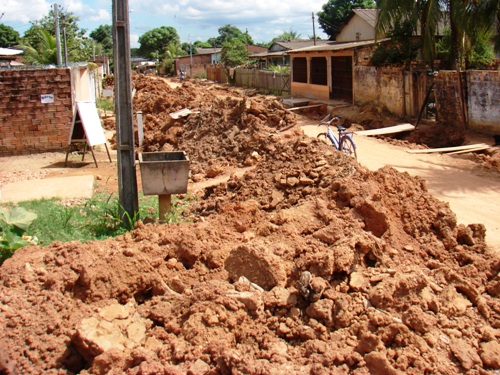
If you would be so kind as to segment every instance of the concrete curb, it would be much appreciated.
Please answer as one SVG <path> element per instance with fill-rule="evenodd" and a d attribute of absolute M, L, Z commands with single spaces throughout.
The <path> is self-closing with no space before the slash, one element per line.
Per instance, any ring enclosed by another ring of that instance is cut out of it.
<path fill-rule="evenodd" d="M 57 198 L 65 199 L 78 198 L 91 199 L 93 195 L 94 183 L 95 180 L 93 175 L 84 175 L 82 176 L 77 176 L 50 178 L 29 180 L 7 184 L 0 190 L 0 202 L 18 202 L 31 200 Z"/>

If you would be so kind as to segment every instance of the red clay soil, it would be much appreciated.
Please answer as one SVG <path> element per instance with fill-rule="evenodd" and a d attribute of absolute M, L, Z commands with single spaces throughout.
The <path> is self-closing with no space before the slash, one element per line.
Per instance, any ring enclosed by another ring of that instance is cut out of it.
<path fill-rule="evenodd" d="M 149 150 L 187 149 L 197 174 L 204 179 L 213 165 L 255 165 L 241 177 L 234 175 L 225 183 L 204 190 L 185 213 L 185 224 L 137 224 L 136 229 L 119 238 L 86 243 L 54 243 L 47 247 L 30 246 L 19 250 L 0 267 L 0 374 L 461 374 L 496 374 L 500 368 L 500 259 L 485 245 L 483 225 L 460 225 L 448 205 L 430 196 L 423 181 L 387 167 L 372 173 L 350 158 L 294 129 L 278 132 L 293 121 L 271 121 L 273 112 L 282 115 L 282 106 L 271 99 L 247 98 L 223 99 L 216 95 L 213 104 L 185 95 L 186 83 L 177 92 L 178 106 L 156 98 L 158 115 L 145 116 Z M 201 111 L 181 121 L 174 121 L 161 113 L 183 108 Z M 136 107 L 145 96 L 137 84 Z M 267 114 L 258 114 L 257 108 L 266 108 Z"/>

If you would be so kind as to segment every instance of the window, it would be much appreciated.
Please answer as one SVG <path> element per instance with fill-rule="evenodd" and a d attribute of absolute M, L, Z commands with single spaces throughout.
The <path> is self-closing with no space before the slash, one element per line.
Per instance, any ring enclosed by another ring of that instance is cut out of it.
<path fill-rule="evenodd" d="M 293 80 L 294 82 L 298 82 L 307 83 L 307 61 L 305 57 L 299 57 L 293 59 Z"/>
<path fill-rule="evenodd" d="M 327 61 L 325 57 L 313 57 L 311 60 L 311 83 L 319 85 L 327 85 Z"/>

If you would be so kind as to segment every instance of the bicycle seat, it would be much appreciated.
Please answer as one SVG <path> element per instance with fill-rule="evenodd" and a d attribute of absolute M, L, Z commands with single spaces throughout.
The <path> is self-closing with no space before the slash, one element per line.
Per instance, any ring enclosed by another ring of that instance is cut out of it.
<path fill-rule="evenodd" d="M 342 126 L 338 125 L 337 124 L 337 129 L 342 132 L 343 131 L 347 130 L 348 129 Z"/>

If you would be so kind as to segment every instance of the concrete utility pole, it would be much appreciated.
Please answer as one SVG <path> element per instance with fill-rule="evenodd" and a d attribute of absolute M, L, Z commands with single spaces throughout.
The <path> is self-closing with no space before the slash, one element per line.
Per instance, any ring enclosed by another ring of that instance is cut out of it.
<path fill-rule="evenodd" d="M 64 63 L 65 67 L 68 67 L 69 63 L 68 58 L 67 44 L 66 33 L 66 26 L 65 17 L 63 16 L 63 38 L 64 56 Z"/>
<path fill-rule="evenodd" d="M 55 26 L 56 45 L 57 61 L 57 66 L 60 67 L 62 66 L 62 62 L 61 45 L 60 37 L 59 18 L 58 5 L 56 2 L 54 5 Z"/>
<path fill-rule="evenodd" d="M 120 214 L 121 219 L 128 228 L 132 229 L 139 211 L 137 181 L 136 174 L 134 144 L 133 123 L 132 96 L 130 50 L 129 17 L 128 0 L 113 0 L 112 6 L 113 10 L 113 38 L 115 89 L 115 110 L 117 141 L 118 174 Z"/>
<path fill-rule="evenodd" d="M 313 33 L 313 44 L 316 45 L 316 41 L 315 28 L 315 21 L 314 12 L 312 12 L 312 17 Z"/>
<path fill-rule="evenodd" d="M 190 76 L 192 76 L 193 62 L 192 48 L 192 44 L 190 40 L 190 34 L 188 34 L 188 39 L 190 47 Z"/>

